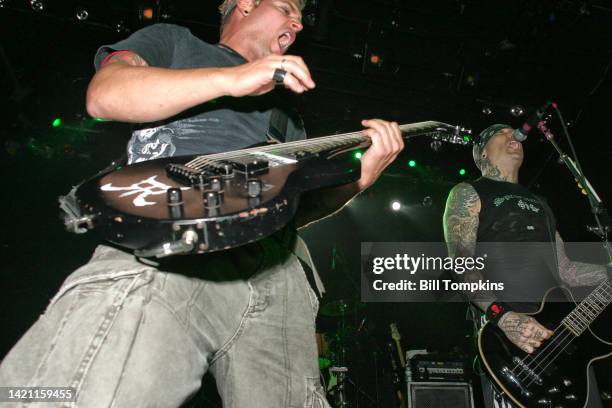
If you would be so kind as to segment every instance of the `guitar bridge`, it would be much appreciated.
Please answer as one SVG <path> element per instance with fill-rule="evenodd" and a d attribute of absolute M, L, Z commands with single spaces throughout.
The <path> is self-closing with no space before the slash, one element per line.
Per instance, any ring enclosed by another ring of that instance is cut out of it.
<path fill-rule="evenodd" d="M 206 184 L 206 180 L 207 176 L 204 171 L 181 164 L 175 164 L 171 163 L 166 166 L 166 171 L 168 176 L 184 184 L 196 187 L 202 187 Z"/>
<path fill-rule="evenodd" d="M 528 377 L 529 378 L 534 382 L 539 385 L 543 385 L 543 381 L 542 378 L 538 375 L 529 367 L 525 363 L 523 360 L 517 357 L 513 357 L 513 361 L 519 368 L 520 366 L 521 372 L 522 372 L 526 373 Z"/>

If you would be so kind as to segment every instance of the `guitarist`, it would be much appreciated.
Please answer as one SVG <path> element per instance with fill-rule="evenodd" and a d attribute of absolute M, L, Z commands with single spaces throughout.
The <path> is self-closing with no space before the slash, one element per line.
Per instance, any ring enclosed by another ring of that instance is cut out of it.
<path fill-rule="evenodd" d="M 147 262 L 110 246 L 99 245 L 89 263 L 70 275 L 43 315 L 3 360 L 0 370 L 1 386 L 73 386 L 77 406 L 90 407 L 182 406 L 199 389 L 203 375 L 209 369 L 215 377 L 225 407 L 328 407 L 319 379 L 314 323 L 319 302 L 309 281 L 319 282 L 313 272 L 306 274 L 295 253 L 309 257 L 294 228 L 285 228 L 281 233 L 253 244 L 211 255 L 176 257 L 163 263 Z M 286 141 L 306 138 L 299 120 L 284 113 L 272 114 L 282 106 L 274 89 L 278 86 L 300 94 L 316 87 L 308 68 L 300 57 L 285 54 L 302 29 L 301 14 L 304 0 L 225 0 L 220 7 L 222 18 L 220 43 L 208 44 L 195 37 L 186 28 L 162 23 L 147 27 L 115 44 L 101 47 L 95 58 L 96 72 L 87 89 L 87 110 L 94 118 L 147 124 L 134 132 L 127 146 L 129 163 L 176 155 L 203 154 L 233 150 L 266 141 L 266 135 Z M 376 119 L 361 122 L 373 143 L 361 159 L 361 178 L 355 183 L 320 192 L 316 214 L 301 215 L 300 224 L 340 209 L 351 197 L 370 186 L 404 147 L 398 124 Z"/>
<path fill-rule="evenodd" d="M 507 248 L 489 249 L 485 268 L 482 272 L 474 269 L 463 274 L 460 279 L 473 282 L 489 280 L 505 282 L 503 297 L 509 299 L 541 299 L 548 288 L 558 286 L 557 277 L 569 286 L 592 286 L 606 278 L 605 266 L 570 261 L 565 255 L 563 242 L 555 227 L 555 222 L 551 210 L 545 202 L 518 183 L 518 174 L 524 155 L 522 144 L 512 138 L 513 129 L 506 125 L 496 124 L 487 128 L 478 135 L 473 145 L 473 156 L 476 165 L 482 173 L 482 177 L 472 182 L 462 182 L 453 187 L 448 197 L 443 220 L 445 239 L 451 257 L 467 257 L 476 256 L 478 243 L 487 242 L 550 242 L 543 246 L 545 253 L 530 250 L 518 253 Z M 538 305 L 534 303 L 501 302 L 499 294 L 483 291 L 467 293 L 471 303 L 494 324 L 498 326 L 515 345 L 529 354 L 542 345 L 553 333 L 533 318 L 520 312 L 536 312 Z M 483 385 L 487 407 L 498 406 L 512 406 L 492 397 L 492 387 Z M 601 406 L 595 387 L 594 398 L 589 403 L 589 408 Z"/>

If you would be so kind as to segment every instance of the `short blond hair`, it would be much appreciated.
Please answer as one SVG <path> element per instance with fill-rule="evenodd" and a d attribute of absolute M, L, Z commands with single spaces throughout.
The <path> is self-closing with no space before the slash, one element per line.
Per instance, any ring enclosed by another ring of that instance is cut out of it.
<path fill-rule="evenodd" d="M 219 11 L 221 15 L 221 30 L 222 30 L 230 16 L 236 7 L 236 0 L 224 0 L 219 7 Z M 308 1 L 309 0 L 298 0 L 299 5 L 300 9 L 303 9 Z M 262 0 L 255 0 L 256 7 Z"/>

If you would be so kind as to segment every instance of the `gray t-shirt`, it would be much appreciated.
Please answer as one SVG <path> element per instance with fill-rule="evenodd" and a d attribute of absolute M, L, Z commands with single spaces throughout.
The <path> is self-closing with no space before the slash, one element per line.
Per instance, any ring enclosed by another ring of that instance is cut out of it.
<path fill-rule="evenodd" d="M 191 109 L 165 121 L 150 124 L 133 132 L 127 148 L 128 162 L 133 163 L 161 157 L 215 153 L 239 149 L 265 141 L 269 125 L 271 112 L 275 108 L 279 108 L 289 116 L 285 141 L 300 140 L 306 137 L 301 120 L 285 106 L 279 94 L 274 92 L 262 96 L 237 98 L 222 97 Z M 237 53 L 220 46 L 209 44 L 197 38 L 186 28 L 169 24 L 156 24 L 144 28 L 134 33 L 128 38 L 113 44 L 100 47 L 95 58 L 96 70 L 107 55 L 114 51 L 127 50 L 134 52 L 143 58 L 151 66 L 176 69 L 237 66 L 248 62 Z"/>

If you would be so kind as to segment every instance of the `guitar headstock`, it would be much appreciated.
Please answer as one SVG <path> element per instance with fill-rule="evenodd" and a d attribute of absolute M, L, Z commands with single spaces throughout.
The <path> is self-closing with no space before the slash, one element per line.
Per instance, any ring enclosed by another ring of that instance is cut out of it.
<path fill-rule="evenodd" d="M 401 340 L 401 337 L 396 323 L 391 323 L 390 326 L 391 332 L 391 336 L 394 340 L 398 341 Z"/>
<path fill-rule="evenodd" d="M 404 136 L 408 138 L 415 136 L 427 136 L 436 141 L 468 146 L 473 143 L 472 131 L 461 126 L 454 126 L 442 122 L 432 121 L 413 123 L 399 126 Z"/>

